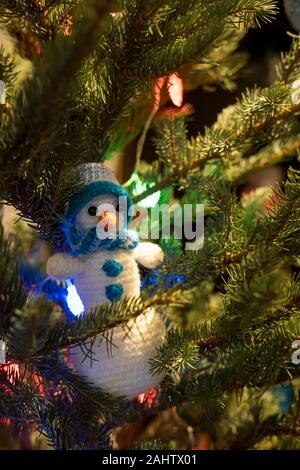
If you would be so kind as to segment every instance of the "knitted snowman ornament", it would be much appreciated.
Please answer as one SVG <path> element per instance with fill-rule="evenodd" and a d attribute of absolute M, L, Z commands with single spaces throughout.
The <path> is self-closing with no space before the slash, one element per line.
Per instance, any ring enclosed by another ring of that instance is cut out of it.
<path fill-rule="evenodd" d="M 158 245 L 147 242 L 139 242 L 136 232 L 127 229 L 130 220 L 127 209 L 125 215 L 120 208 L 125 202 L 128 208 L 133 205 L 128 194 L 119 184 L 111 172 L 101 164 L 89 163 L 81 165 L 76 169 L 81 189 L 70 197 L 62 228 L 71 253 L 57 253 L 48 260 L 47 271 L 50 276 L 59 279 L 73 278 L 86 310 L 106 302 L 118 301 L 125 296 L 140 296 L 140 277 L 138 264 L 150 269 L 154 268 L 163 260 L 163 252 Z M 156 348 L 163 343 L 165 332 L 165 326 L 158 312 L 150 308 L 144 313 L 122 325 L 108 331 L 106 336 L 112 340 L 108 346 L 102 335 L 97 335 L 87 358 L 81 346 L 71 350 L 70 360 L 77 372 L 102 389 L 114 395 L 124 395 L 129 399 L 158 385 L 163 377 L 151 375 L 149 369 L 149 359 L 154 356 Z M 120 223 L 121 213 L 124 220 Z"/>

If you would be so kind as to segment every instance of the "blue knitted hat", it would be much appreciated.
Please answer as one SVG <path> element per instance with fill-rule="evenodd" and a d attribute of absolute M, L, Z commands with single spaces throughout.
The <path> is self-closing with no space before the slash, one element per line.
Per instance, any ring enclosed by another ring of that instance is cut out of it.
<path fill-rule="evenodd" d="M 126 190 L 120 185 L 111 171 L 102 164 L 98 163 L 86 163 L 78 166 L 74 169 L 73 176 L 78 184 L 76 192 L 70 198 L 66 209 L 65 218 L 62 228 L 66 238 L 67 244 L 74 253 L 87 253 L 91 245 L 91 241 L 96 237 L 92 230 L 82 244 L 82 235 L 75 226 L 75 220 L 77 215 L 85 205 L 95 197 L 101 195 L 105 195 L 112 194 L 118 197 L 126 197 L 128 210 L 132 205 L 132 201 Z M 113 249 L 120 246 L 120 241 L 114 239 L 114 242 L 107 240 L 103 240 L 102 247 L 108 249 Z M 131 217 L 128 215 L 128 224 Z"/>
<path fill-rule="evenodd" d="M 127 198 L 127 204 L 128 208 L 132 205 L 132 201 L 126 190 L 120 185 L 111 171 L 102 164 L 98 163 L 86 163 L 78 166 L 74 171 L 77 180 L 81 189 L 70 197 L 66 213 L 66 218 L 68 219 L 72 216 L 78 214 L 83 207 L 93 198 L 100 195 L 112 194 L 118 197 L 122 196 Z"/>

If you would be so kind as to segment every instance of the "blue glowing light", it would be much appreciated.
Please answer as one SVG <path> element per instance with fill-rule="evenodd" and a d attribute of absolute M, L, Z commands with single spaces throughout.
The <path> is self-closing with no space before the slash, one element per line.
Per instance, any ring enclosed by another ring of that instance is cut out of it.
<path fill-rule="evenodd" d="M 25 262 L 22 262 L 21 271 L 22 279 L 26 288 L 29 292 L 33 292 L 38 295 L 42 293 L 50 300 L 58 303 L 65 311 L 69 320 L 73 320 L 74 316 L 78 316 L 85 311 L 84 305 L 74 284 L 74 281 L 70 279 L 64 283 L 60 283 L 52 279 L 48 279 L 46 275 L 36 267 L 32 266 Z M 155 295 L 158 286 L 161 282 L 166 288 L 171 288 L 178 283 L 186 279 L 185 276 L 174 273 L 168 273 L 167 275 L 163 275 L 158 271 L 154 270 L 146 274 L 141 277 L 141 290 L 148 288 L 150 288 L 149 295 Z"/>
<path fill-rule="evenodd" d="M 71 281 L 67 281 L 67 295 L 66 299 L 68 307 L 72 313 L 76 316 L 77 316 L 84 312 L 84 306 L 80 297 L 74 284 L 71 283 Z"/>

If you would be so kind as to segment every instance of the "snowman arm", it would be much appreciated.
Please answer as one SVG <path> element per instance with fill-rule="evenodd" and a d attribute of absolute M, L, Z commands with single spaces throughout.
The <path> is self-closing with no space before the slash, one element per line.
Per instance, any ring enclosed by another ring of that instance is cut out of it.
<path fill-rule="evenodd" d="M 162 250 L 159 245 L 149 242 L 142 242 L 134 249 L 134 256 L 136 261 L 144 267 L 149 269 L 153 269 L 157 267 L 163 260 L 164 254 Z"/>
<path fill-rule="evenodd" d="M 57 253 L 49 258 L 47 264 L 47 274 L 51 277 L 58 279 L 64 279 L 73 277 L 73 275 L 82 272 L 84 269 L 84 263 L 77 258 L 64 253 Z"/>

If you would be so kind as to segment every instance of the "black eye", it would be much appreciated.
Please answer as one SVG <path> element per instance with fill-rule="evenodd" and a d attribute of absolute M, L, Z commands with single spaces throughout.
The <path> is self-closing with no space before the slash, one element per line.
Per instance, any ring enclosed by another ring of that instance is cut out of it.
<path fill-rule="evenodd" d="M 88 209 L 88 214 L 91 216 L 95 216 L 97 211 L 97 208 L 94 206 L 90 206 Z"/>

